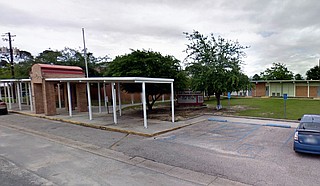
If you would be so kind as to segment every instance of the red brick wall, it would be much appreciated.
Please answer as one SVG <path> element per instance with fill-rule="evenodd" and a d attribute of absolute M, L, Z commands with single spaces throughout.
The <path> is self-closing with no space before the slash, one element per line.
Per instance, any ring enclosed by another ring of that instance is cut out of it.
<path fill-rule="evenodd" d="M 256 85 L 255 83 L 255 88 L 252 89 L 252 96 L 257 97 L 267 96 L 266 95 L 266 87 L 265 83 L 257 83 Z"/>
<path fill-rule="evenodd" d="M 44 107 L 44 111 L 45 115 L 51 116 L 52 115 L 56 115 L 56 105 L 54 83 L 52 82 L 46 82 L 42 84 L 43 98 Z"/>
<path fill-rule="evenodd" d="M 309 90 L 310 92 L 310 97 L 317 97 L 317 95 L 318 87 L 316 86 L 310 86 Z"/>
<path fill-rule="evenodd" d="M 36 114 L 40 114 L 44 113 L 43 99 L 42 90 L 42 84 L 38 84 L 34 83 L 32 86 L 33 89 L 32 90 L 33 104 L 34 102 L 35 112 Z"/>
<path fill-rule="evenodd" d="M 308 97 L 308 91 L 308 86 L 297 86 L 296 89 L 296 97 Z M 309 94 L 310 94 L 309 96 L 312 97 L 317 97 L 317 95 L 318 87 L 316 86 L 310 86 L 309 89 Z"/>
<path fill-rule="evenodd" d="M 82 83 L 78 83 L 77 85 L 76 83 L 76 90 L 77 104 L 77 108 L 79 112 L 86 112 L 88 111 L 87 102 L 86 88 L 86 84 Z"/>

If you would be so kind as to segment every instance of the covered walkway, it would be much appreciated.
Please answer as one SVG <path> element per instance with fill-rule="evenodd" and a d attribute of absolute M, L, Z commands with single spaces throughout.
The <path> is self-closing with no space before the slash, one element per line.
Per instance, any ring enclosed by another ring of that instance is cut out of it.
<path fill-rule="evenodd" d="M 142 85 L 142 93 L 143 119 L 143 124 L 144 128 L 148 128 L 147 116 L 146 99 L 146 83 L 163 83 L 171 85 L 171 120 L 173 124 L 175 120 L 174 117 L 174 98 L 173 79 L 157 78 L 128 77 L 127 77 L 99 77 L 94 78 L 45 78 L 45 82 L 53 82 L 57 83 L 58 87 L 58 102 L 60 113 L 62 108 L 61 104 L 60 89 L 60 84 L 64 83 L 66 84 L 68 99 L 68 113 L 69 117 L 73 117 L 75 111 L 72 110 L 71 91 L 70 87 L 70 83 L 86 83 L 87 87 L 88 113 L 88 117 L 89 121 L 94 120 L 93 118 L 95 115 L 93 114 L 94 110 L 91 103 L 90 87 L 90 83 L 97 83 L 100 90 L 100 84 L 103 83 L 104 90 L 104 94 L 103 98 L 105 103 L 107 102 L 105 87 L 105 83 L 110 83 L 112 88 L 112 96 L 113 124 L 118 124 L 117 110 L 117 106 L 116 99 L 117 101 L 116 84 L 118 87 L 118 106 L 119 116 L 122 116 L 122 109 L 120 93 L 120 83 L 138 83 Z M 13 109 L 12 108 L 12 104 L 15 103 L 18 105 L 17 111 L 21 111 L 26 109 L 33 113 L 34 109 L 34 99 L 31 95 L 32 95 L 32 85 L 30 79 L 8 79 L 4 80 L 0 80 L 1 85 L 0 88 L 0 99 L 5 100 L 8 104 L 9 110 Z M 98 101 L 99 104 L 98 109 L 98 113 L 101 114 L 101 96 L 99 90 Z M 28 108 L 22 108 L 22 103 L 26 103 L 28 106 Z M 63 109 L 66 111 L 67 108 Z M 4 95 L 1 94 L 2 91 Z M 12 99 L 15 97 L 17 99 Z"/>

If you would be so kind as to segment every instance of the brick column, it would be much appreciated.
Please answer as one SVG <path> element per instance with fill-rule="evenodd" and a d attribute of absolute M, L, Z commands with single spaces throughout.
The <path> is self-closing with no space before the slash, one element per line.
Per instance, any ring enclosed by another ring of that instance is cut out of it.
<path fill-rule="evenodd" d="M 81 84 L 79 83 L 77 84 L 76 85 L 76 90 L 77 104 L 77 108 L 79 112 L 87 112 L 88 110 L 87 101 L 86 88 L 86 84 L 81 83 Z"/>
<path fill-rule="evenodd" d="M 42 84 L 38 83 L 33 83 L 32 88 L 32 93 L 34 108 L 36 114 L 40 114 L 44 113 L 43 94 L 42 96 Z"/>
<path fill-rule="evenodd" d="M 56 99 L 55 94 L 54 83 L 52 82 L 43 82 L 43 95 L 44 111 L 45 115 L 51 116 L 52 115 L 56 115 Z"/>

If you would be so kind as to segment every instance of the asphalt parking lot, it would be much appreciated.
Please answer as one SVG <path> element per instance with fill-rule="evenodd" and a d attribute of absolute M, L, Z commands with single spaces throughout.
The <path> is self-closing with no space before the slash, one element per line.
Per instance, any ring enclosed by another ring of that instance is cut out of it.
<path fill-rule="evenodd" d="M 156 139 L 166 143 L 179 143 L 213 150 L 219 153 L 222 153 L 245 157 L 254 158 L 263 156 L 267 153 L 278 151 L 283 151 L 283 149 L 292 147 L 292 141 L 294 132 L 294 128 L 277 127 L 267 126 L 259 124 L 236 122 L 214 121 L 207 121 L 200 124 L 194 125 L 171 134 L 164 135 Z"/>
<path fill-rule="evenodd" d="M 198 122 L 183 128 L 152 137 L 146 137 L 109 131 L 100 130 L 71 124 L 58 121 L 54 121 L 15 114 L 10 114 L 1 118 L 0 126 L 5 126 L 20 131 L 20 130 L 27 131 L 45 136 L 51 136 L 58 139 L 62 138 L 68 141 L 75 141 L 83 144 L 89 147 L 94 146 L 98 149 L 108 149 L 123 153 L 127 156 L 133 157 L 138 159 L 142 158 L 146 160 L 192 171 L 241 183 L 252 185 L 317 185 L 320 181 L 319 175 L 320 171 L 318 168 L 320 165 L 319 156 L 313 155 L 295 153 L 292 148 L 294 130 L 298 122 L 283 122 L 271 120 L 264 120 L 228 117 L 214 120 L 209 120 L 211 116 L 206 119 L 200 118 Z"/>

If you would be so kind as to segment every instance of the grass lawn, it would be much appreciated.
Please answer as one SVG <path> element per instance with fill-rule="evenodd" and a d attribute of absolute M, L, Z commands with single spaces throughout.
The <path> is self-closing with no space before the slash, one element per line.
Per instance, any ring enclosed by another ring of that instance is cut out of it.
<path fill-rule="evenodd" d="M 284 119 L 284 102 L 283 98 L 230 98 L 230 108 L 236 111 L 233 115 L 246 116 L 260 117 L 271 118 Z M 304 114 L 320 114 L 320 100 L 308 99 L 299 99 L 289 98 L 286 102 L 286 119 L 290 119 L 295 120 L 299 118 Z M 229 109 L 228 104 L 228 99 L 224 98 L 222 100 L 222 104 L 225 109 Z M 206 104 L 213 106 L 217 105 L 216 104 L 216 99 L 211 99 L 213 100 L 205 101 Z"/>

